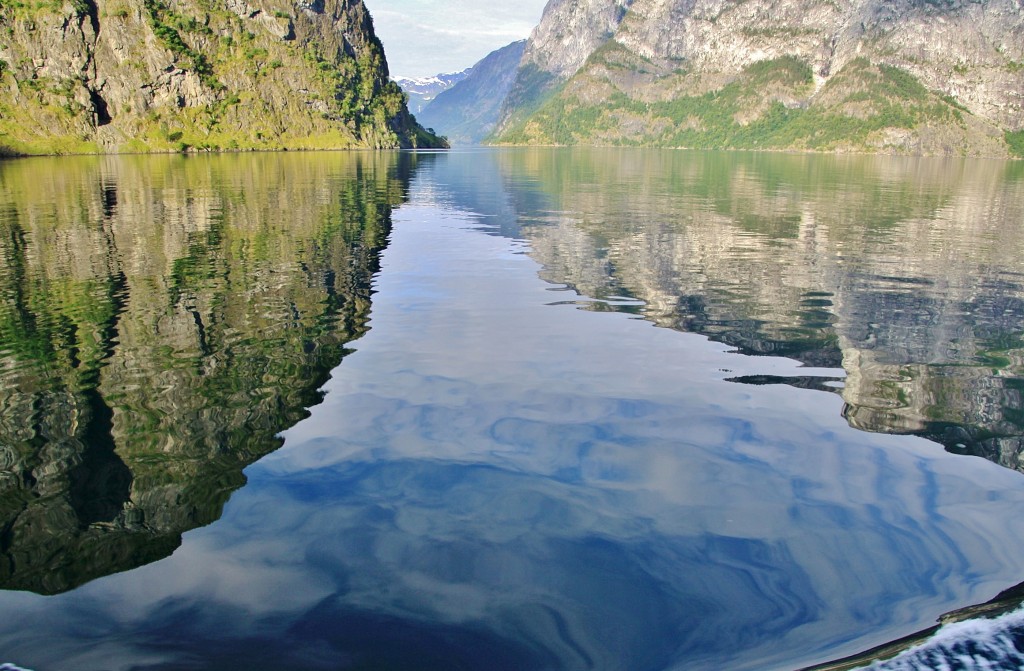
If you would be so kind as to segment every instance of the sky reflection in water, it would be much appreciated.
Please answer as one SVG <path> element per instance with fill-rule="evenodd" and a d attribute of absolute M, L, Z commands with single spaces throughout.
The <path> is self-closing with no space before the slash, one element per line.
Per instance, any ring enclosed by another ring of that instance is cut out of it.
<path fill-rule="evenodd" d="M 245 470 L 250 483 L 234 495 L 217 524 L 187 533 L 183 546 L 167 560 L 95 581 L 69 594 L 46 598 L 15 592 L 0 594 L 0 609 L 17 617 L 0 626 L 0 650 L 13 661 L 45 668 L 122 669 L 254 668 L 270 660 L 279 668 L 514 669 L 786 669 L 856 651 L 920 628 L 948 609 L 987 599 L 1024 576 L 1024 492 L 1019 474 L 981 459 L 951 455 L 924 439 L 862 432 L 849 427 L 839 395 L 785 386 L 749 386 L 727 381 L 738 376 L 842 376 L 841 371 L 802 367 L 793 360 L 740 355 L 701 336 L 658 328 L 634 315 L 578 310 L 559 288 L 537 278 L 542 271 L 526 243 L 492 235 L 496 222 L 464 208 L 428 165 L 416 176 L 409 203 L 399 208 L 375 287 L 370 328 L 326 385 L 326 401 L 284 435 L 284 447 Z"/>

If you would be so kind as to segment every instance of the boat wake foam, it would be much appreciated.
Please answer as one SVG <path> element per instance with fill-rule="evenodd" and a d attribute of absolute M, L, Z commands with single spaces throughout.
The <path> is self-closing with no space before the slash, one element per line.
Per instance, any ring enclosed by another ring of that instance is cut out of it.
<path fill-rule="evenodd" d="M 973 619 L 944 626 L 927 642 L 912 648 L 889 660 L 877 662 L 862 669 L 868 671 L 1004 671 L 1012 669 L 1024 669 L 1024 608 L 994 619 Z"/>

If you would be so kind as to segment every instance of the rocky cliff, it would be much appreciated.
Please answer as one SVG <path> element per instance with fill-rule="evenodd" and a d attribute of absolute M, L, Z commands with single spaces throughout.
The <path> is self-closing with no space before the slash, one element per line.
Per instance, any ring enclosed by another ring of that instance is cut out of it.
<path fill-rule="evenodd" d="M 449 89 L 442 92 L 419 113 L 417 117 L 423 125 L 446 137 L 450 142 L 460 145 L 471 145 L 478 144 L 493 132 L 499 118 L 501 106 L 513 84 L 526 45 L 526 41 L 518 41 L 493 52 L 473 66 L 466 78 Z"/>
<path fill-rule="evenodd" d="M 577 0 L 552 0 L 532 37 L 503 111 L 497 139 L 511 143 L 590 144 L 636 144 L 705 147 L 784 148 L 923 154 L 967 154 L 1003 156 L 1024 151 L 1024 10 L 1016 0 Z"/>
<path fill-rule="evenodd" d="M 419 127 L 408 113 L 399 87 L 389 80 L 383 49 L 374 32 L 371 17 L 361 0 L 93 0 L 52 0 L 33 3 L 3 0 L 0 11 L 0 153 L 66 153 L 176 151 L 187 149 L 257 149 L 433 146 L 439 141 Z"/>

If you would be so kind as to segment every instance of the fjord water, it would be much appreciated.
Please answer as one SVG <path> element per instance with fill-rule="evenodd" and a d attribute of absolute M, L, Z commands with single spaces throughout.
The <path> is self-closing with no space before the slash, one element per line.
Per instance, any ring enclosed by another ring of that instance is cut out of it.
<path fill-rule="evenodd" d="M 943 613 L 989 599 L 1024 580 L 1024 480 L 1021 475 L 1024 294 L 1024 169 L 1013 163 L 629 150 L 485 150 L 439 154 L 330 154 L 34 160 L 0 163 L 0 659 L 35 669 L 790 669 L 847 655 L 930 626 Z"/>

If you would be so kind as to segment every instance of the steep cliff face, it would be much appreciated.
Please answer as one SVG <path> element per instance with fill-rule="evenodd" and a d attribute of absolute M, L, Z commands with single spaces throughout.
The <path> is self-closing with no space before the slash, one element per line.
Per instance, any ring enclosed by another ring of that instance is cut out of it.
<path fill-rule="evenodd" d="M 1024 112 L 1024 11 L 1016 0 L 828 0 L 638 0 L 587 4 L 577 0 L 553 0 L 534 34 L 502 115 L 499 136 L 509 142 L 647 144 L 889 151 L 899 153 L 1004 155 L 1023 144 Z M 576 47 L 588 49 L 584 56 L 573 52 Z"/>
<path fill-rule="evenodd" d="M 498 120 L 502 102 L 506 98 L 515 79 L 526 44 L 525 40 L 513 43 L 493 52 L 472 67 L 467 77 L 449 89 L 442 92 L 419 113 L 417 118 L 425 126 L 446 137 L 452 144 L 465 145 L 478 144 L 493 131 Z"/>
<path fill-rule="evenodd" d="M 565 78 L 575 73 L 585 62 L 588 56 L 612 36 L 623 20 L 633 0 L 552 0 L 545 9 L 541 22 L 531 36 L 523 60 L 524 65 L 532 65 L 556 77 Z"/>
<path fill-rule="evenodd" d="M 393 147 L 437 144 L 409 115 L 400 89 L 389 80 L 383 49 L 373 30 L 372 20 L 361 0 L 302 0 L 294 4 L 281 0 L 62 0 L 32 4 L 5 0 L 0 8 L 0 150 L 10 153 L 46 153 L 180 150 L 184 149 Z"/>

